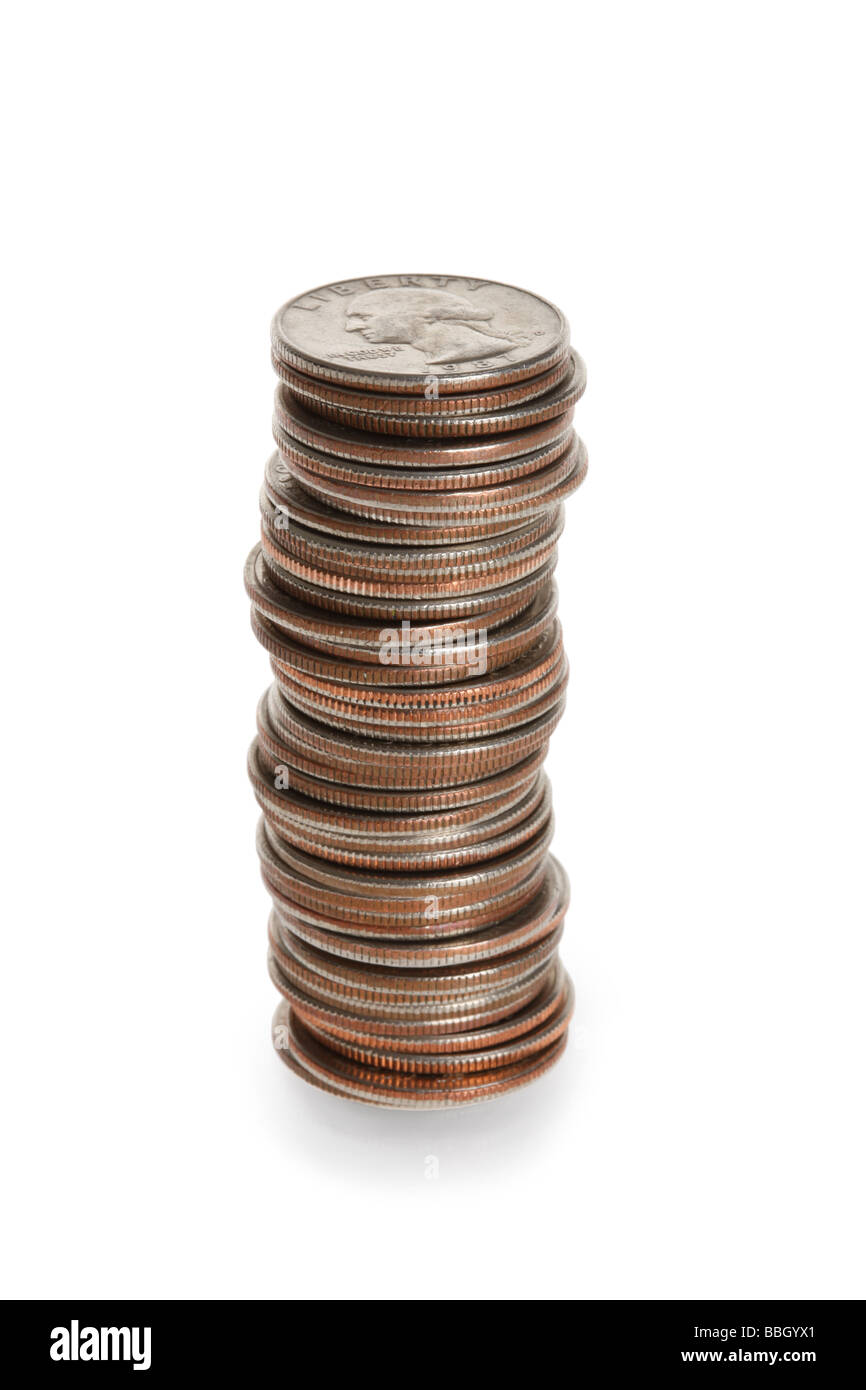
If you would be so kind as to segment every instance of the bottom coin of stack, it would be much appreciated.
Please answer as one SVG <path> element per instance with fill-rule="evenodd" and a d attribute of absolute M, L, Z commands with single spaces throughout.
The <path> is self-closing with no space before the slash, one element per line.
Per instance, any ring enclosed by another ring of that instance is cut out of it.
<path fill-rule="evenodd" d="M 245 577 L 255 635 L 269 653 L 275 680 L 261 701 L 247 770 L 262 813 L 257 842 L 262 874 L 273 903 L 268 929 L 270 975 L 282 998 L 272 1022 L 273 1043 L 284 1062 L 308 1082 L 335 1094 L 388 1107 L 435 1108 L 494 1098 L 541 1076 L 563 1053 L 573 1002 L 572 984 L 557 955 L 569 898 L 567 875 L 552 854 L 551 789 L 542 766 L 551 734 L 563 713 L 567 672 L 552 576 L 565 499 L 586 476 L 586 454 L 569 423 L 586 374 L 557 320 L 514 298 L 526 293 L 491 285 L 485 307 L 461 307 L 463 334 L 495 315 L 501 343 L 517 340 L 509 312 L 551 339 L 536 376 L 517 358 L 499 367 L 491 394 L 459 394 L 460 379 L 442 381 L 449 393 L 418 406 L 419 375 L 395 373 L 392 395 L 358 371 L 325 370 L 294 338 L 291 302 L 275 319 L 274 361 L 281 378 L 274 429 L 278 450 L 266 468 L 260 543 L 248 558 Z M 413 311 L 458 313 L 436 296 L 452 294 L 414 277 L 391 277 L 389 315 L 406 288 Z M 343 329 L 343 302 L 353 287 L 339 286 L 331 323 L 317 324 L 317 346 Z M 380 294 L 360 285 L 352 314 L 367 322 Z M 471 380 L 494 372 L 484 360 Z"/>

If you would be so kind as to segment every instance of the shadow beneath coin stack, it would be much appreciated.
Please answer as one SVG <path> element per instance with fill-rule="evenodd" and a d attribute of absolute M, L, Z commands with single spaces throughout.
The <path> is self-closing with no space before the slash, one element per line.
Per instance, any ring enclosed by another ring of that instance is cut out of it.
<path fill-rule="evenodd" d="M 277 1115 L 270 1107 L 267 1119 L 290 1168 L 299 1160 L 320 1176 L 336 1183 L 351 1182 L 372 1189 L 416 1188 L 419 1182 L 437 1182 L 471 1189 L 518 1172 L 525 1177 L 561 1133 L 572 1132 L 574 1105 L 579 1104 L 582 1061 L 580 1046 L 571 1045 L 558 1065 L 532 1085 L 487 1102 L 430 1111 L 391 1109 L 362 1104 L 347 1104 L 344 1099 L 310 1087 L 292 1087 L 290 1106 L 283 1087 Z"/>

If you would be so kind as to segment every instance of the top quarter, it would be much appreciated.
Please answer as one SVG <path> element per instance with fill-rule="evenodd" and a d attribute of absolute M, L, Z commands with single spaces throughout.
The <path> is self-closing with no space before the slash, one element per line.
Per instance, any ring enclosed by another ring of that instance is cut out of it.
<path fill-rule="evenodd" d="M 563 358 L 568 350 L 569 328 L 563 313 L 543 298 L 514 286 L 462 276 L 404 274 L 368 277 L 319 287 L 289 301 L 275 314 L 271 331 L 274 356 L 310 376 L 363 388 L 418 394 L 429 392 L 455 394 L 495 387 L 533 378 Z"/>

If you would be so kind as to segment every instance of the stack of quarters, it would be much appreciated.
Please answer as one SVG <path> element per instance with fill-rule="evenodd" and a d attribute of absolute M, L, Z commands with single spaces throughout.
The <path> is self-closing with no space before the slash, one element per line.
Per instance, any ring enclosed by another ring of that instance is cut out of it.
<path fill-rule="evenodd" d="M 260 702 L 248 770 L 262 812 L 257 849 L 273 907 L 269 923 L 269 968 L 281 998 L 273 1022 L 273 1043 L 288 1066 L 309 1082 L 344 1097 L 396 1107 L 445 1107 L 492 1098 L 539 1077 L 564 1051 L 574 992 L 557 954 L 569 897 L 565 871 L 551 855 L 551 790 L 542 766 L 552 732 L 564 711 L 567 674 L 553 575 L 565 501 L 587 475 L 586 452 L 571 423 L 587 377 L 562 314 L 546 300 L 508 285 L 457 276 L 393 275 L 329 285 L 288 302 L 272 322 L 272 358 L 277 376 L 274 440 L 261 495 L 261 538 L 245 566 L 254 633 L 270 655 L 274 681 Z"/>

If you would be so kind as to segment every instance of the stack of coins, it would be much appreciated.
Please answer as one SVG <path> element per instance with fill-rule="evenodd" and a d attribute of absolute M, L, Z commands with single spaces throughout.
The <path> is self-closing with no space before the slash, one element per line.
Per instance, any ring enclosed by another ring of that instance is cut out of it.
<path fill-rule="evenodd" d="M 288 1066 L 321 1089 L 366 1102 L 397 1107 L 443 1107 L 491 1098 L 536 1079 L 562 1055 L 572 1009 L 573 987 L 557 956 L 569 894 L 565 873 L 551 853 L 551 793 L 542 765 L 550 736 L 563 712 L 567 676 L 553 575 L 565 499 L 586 476 L 586 453 L 570 422 L 586 378 L 563 315 L 543 298 L 504 284 L 455 276 L 393 275 L 328 285 L 289 301 L 272 321 L 272 361 L 279 378 L 273 427 L 277 450 L 267 463 L 261 498 L 261 539 L 246 563 L 254 633 L 269 653 L 275 680 L 261 700 L 248 770 L 262 813 L 257 848 L 273 907 L 269 924 L 269 969 L 282 999 L 273 1020 L 273 1043 Z"/>

